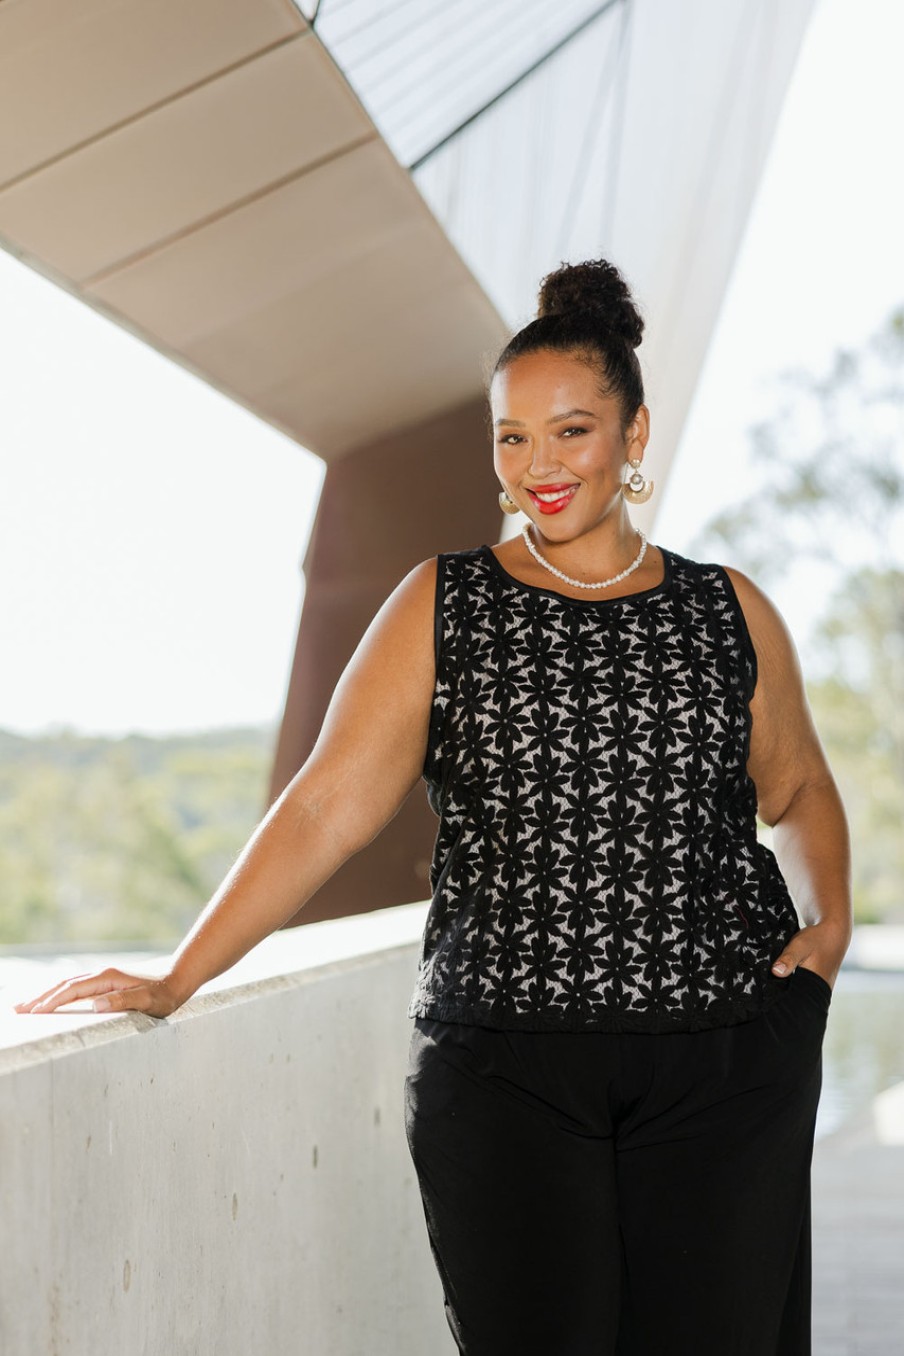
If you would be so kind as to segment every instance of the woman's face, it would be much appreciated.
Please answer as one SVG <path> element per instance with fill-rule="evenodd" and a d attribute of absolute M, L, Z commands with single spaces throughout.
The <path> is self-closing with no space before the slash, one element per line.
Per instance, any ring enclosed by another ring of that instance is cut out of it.
<path fill-rule="evenodd" d="M 623 439 L 617 400 L 599 396 L 597 375 L 585 362 L 567 354 L 546 350 L 518 357 L 494 377 L 490 391 L 494 441 L 494 469 L 506 492 L 547 538 L 568 539 L 581 535 L 624 504 L 621 488 L 626 460 L 642 456 L 648 436 L 648 410 L 642 405 Z M 553 501 L 544 503 L 532 492 L 549 488 L 555 493 L 564 488 Z"/>

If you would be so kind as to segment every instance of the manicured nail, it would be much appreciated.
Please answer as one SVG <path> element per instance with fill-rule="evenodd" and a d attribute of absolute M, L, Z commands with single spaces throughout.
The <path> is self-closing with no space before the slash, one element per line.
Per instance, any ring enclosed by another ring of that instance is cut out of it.
<path fill-rule="evenodd" d="M 784 963 L 780 962 L 774 965 L 773 968 L 777 973 L 783 974 L 787 972 L 787 967 Z"/>
<path fill-rule="evenodd" d="M 99 997 L 94 1000 L 93 1007 L 93 1011 L 107 1011 L 111 1010 L 111 1004 L 109 999 L 105 997 Z"/>

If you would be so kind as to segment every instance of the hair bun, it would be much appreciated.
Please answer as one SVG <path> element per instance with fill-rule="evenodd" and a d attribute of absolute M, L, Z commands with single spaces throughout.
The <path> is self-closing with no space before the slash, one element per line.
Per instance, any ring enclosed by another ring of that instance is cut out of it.
<path fill-rule="evenodd" d="M 540 285 L 537 317 L 580 310 L 592 312 L 598 323 L 625 339 L 635 349 L 641 342 L 645 324 L 632 298 L 630 289 L 617 268 L 605 259 L 563 265 L 544 277 Z"/>

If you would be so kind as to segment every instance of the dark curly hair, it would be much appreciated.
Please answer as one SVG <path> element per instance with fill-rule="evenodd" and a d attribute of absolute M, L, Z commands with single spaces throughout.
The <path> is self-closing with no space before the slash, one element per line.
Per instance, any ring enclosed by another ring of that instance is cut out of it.
<path fill-rule="evenodd" d="M 597 372 L 601 396 L 614 397 L 619 401 L 623 437 L 644 398 L 643 379 L 635 350 L 641 341 L 645 323 L 619 270 L 608 261 L 601 259 L 574 264 L 564 263 L 541 280 L 536 317 L 510 339 L 498 357 L 487 382 L 487 392 L 494 376 L 520 355 L 545 350 L 573 353 Z"/>

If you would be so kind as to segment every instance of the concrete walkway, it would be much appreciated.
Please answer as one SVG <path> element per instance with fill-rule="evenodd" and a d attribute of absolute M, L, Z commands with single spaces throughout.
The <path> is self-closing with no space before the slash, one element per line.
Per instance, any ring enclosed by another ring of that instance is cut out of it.
<path fill-rule="evenodd" d="M 877 1096 L 869 1108 L 836 1132 L 816 1140 L 811 1177 L 813 1196 L 813 1356 L 901 1356 L 904 1351 L 904 1084 L 898 1084 Z"/>

